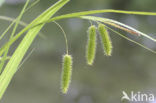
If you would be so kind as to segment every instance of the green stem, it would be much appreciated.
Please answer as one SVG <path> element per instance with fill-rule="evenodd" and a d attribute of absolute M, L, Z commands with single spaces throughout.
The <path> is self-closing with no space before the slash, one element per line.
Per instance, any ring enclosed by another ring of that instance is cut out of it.
<path fill-rule="evenodd" d="M 104 13 L 115 13 L 126 14 L 141 15 L 151 15 L 156 16 L 156 12 L 146 12 L 132 11 L 127 11 L 117 10 L 108 9 L 104 10 L 97 10 L 85 11 L 81 12 L 71 13 L 59 16 L 54 17 L 47 21 L 41 23 L 47 23 L 58 20 L 62 19 L 73 18 L 81 16 L 89 15 L 93 14 Z"/>
<path fill-rule="evenodd" d="M 58 23 L 54 21 L 54 22 L 61 30 L 63 34 L 65 41 L 66 50 L 66 54 L 68 54 L 68 41 L 67 36 L 64 30 L 59 23 Z"/>
<path fill-rule="evenodd" d="M 11 41 L 12 42 L 9 42 L 0 49 L 0 56 L 2 55 L 5 50 L 7 45 L 11 45 L 25 32 L 31 28 L 32 28 L 45 23 L 49 23 L 55 21 L 63 19 L 72 18 L 79 18 L 77 17 L 88 15 L 100 13 L 119 13 L 126 14 L 141 15 L 154 15 L 155 17 L 156 13 L 154 12 L 146 12 L 132 11 L 128 11 L 116 10 L 108 9 L 106 10 L 95 10 L 80 12 L 72 13 L 59 16 L 54 17 L 46 21 L 41 22 L 37 24 L 34 24 L 34 26 L 32 26 L 32 23 L 25 28 L 14 37 Z"/>

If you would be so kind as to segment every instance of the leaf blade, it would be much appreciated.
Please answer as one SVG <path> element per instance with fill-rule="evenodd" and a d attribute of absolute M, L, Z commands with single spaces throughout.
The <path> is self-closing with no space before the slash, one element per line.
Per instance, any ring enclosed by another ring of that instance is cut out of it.
<path fill-rule="evenodd" d="M 26 52 L 30 46 L 34 39 L 37 35 L 37 34 L 44 25 L 43 23 L 42 25 L 35 27 L 29 30 L 27 34 L 26 34 L 24 38 L 21 42 L 18 47 L 13 54 L 11 58 L 7 64 L 0 78 L 0 99 L 1 99 L 8 85 L 16 71 L 17 71 L 18 67 Z M 38 23 L 40 21 L 47 20 L 53 15 L 62 7 L 70 0 L 63 0 L 59 1 L 43 13 L 28 26 L 32 26 L 34 23 Z"/>
<path fill-rule="evenodd" d="M 89 19 L 90 20 L 102 22 L 115 27 L 116 26 L 112 25 L 112 21 L 114 23 L 116 23 L 120 25 L 129 29 L 129 30 L 133 30 L 134 32 L 139 34 L 153 41 L 154 42 L 156 42 L 156 39 L 153 38 L 144 33 L 141 32 L 137 30 L 132 27 L 117 21 L 111 19 L 99 17 L 91 16 L 81 16 L 81 18 L 85 19 Z M 126 30 L 125 29 L 125 31 L 126 31 Z M 132 33 L 131 32 L 131 34 L 132 34 Z"/>

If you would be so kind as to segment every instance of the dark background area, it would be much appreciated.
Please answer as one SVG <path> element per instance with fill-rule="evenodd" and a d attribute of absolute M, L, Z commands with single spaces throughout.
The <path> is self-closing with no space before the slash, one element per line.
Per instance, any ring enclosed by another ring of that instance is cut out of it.
<path fill-rule="evenodd" d="M 156 55 L 126 40 L 111 32 L 110 33 L 111 38 L 113 43 L 113 53 L 111 57 L 104 56 L 99 39 L 97 41 L 97 49 L 96 58 L 93 66 L 89 66 L 86 64 L 85 53 L 87 38 L 87 30 L 90 24 L 88 20 L 72 19 L 67 19 L 58 21 L 64 29 L 67 35 L 69 44 L 69 52 L 73 57 L 73 71 L 72 80 L 69 91 L 66 95 L 62 95 L 60 88 L 61 71 L 62 61 L 62 55 L 65 54 L 65 44 L 62 32 L 54 23 L 47 24 L 41 31 L 46 38 L 42 38 L 39 36 L 36 38 L 31 47 L 29 53 L 33 48 L 34 51 L 26 62 L 22 66 L 16 74 L 12 80 L 1 102 L 2 103 L 121 103 L 122 92 L 123 90 L 130 94 L 131 91 L 138 92 L 138 91 L 145 92 L 150 92 L 156 95 L 156 84 L 155 80 L 156 76 Z M 156 10 L 155 3 L 156 5 L 156 0 L 72 0 L 67 4 L 54 16 L 68 13 L 82 11 L 86 10 L 105 9 L 131 10 L 138 11 L 148 11 L 155 12 Z M 153 37 L 156 37 L 156 32 L 155 28 L 156 24 L 156 16 L 143 16 L 131 15 L 108 13 L 103 14 L 97 14 L 97 16 L 111 18 L 134 27 L 139 30 Z M 0 8 L 0 15 L 12 17 L 17 17 L 24 4 L 24 0 L 7 0 Z M 39 3 L 25 14 L 22 20 L 28 23 L 31 21 L 46 9 L 56 2 L 58 0 L 41 0 Z M 145 38 L 139 38 L 117 29 L 114 29 L 129 37 L 138 41 L 148 47 L 154 50 L 156 49 L 156 45 L 151 41 Z M 0 19 L 0 32 L 1 34 L 10 23 Z M 7 35 L 3 40 L 1 46 L 7 39 Z M 13 49 L 17 46 L 16 42 L 13 47 Z M 19 30 L 23 27 L 21 27 L 17 30 Z"/>

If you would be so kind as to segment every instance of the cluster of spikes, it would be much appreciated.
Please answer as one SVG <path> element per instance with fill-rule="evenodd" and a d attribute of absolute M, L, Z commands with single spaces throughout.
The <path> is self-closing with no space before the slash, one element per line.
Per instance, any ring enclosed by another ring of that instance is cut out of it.
<path fill-rule="evenodd" d="M 86 51 L 87 51 L 86 54 L 87 63 L 88 65 L 92 65 L 94 61 L 96 52 L 96 38 L 97 40 L 96 36 L 97 37 L 96 33 L 97 27 L 95 25 L 91 25 L 88 29 L 88 39 Z M 112 43 L 107 29 L 105 25 L 101 23 L 99 23 L 98 26 L 98 31 L 100 35 L 101 42 L 104 50 L 104 54 L 107 56 L 111 56 L 112 52 Z"/>
<path fill-rule="evenodd" d="M 109 34 L 108 29 L 112 31 L 122 37 L 144 48 L 154 53 L 156 52 L 152 50 L 126 37 L 105 25 L 106 24 L 110 25 L 125 31 L 131 33 L 129 34 L 133 34 L 137 36 L 141 36 L 142 35 L 150 39 L 152 39 L 148 36 L 147 36 L 141 32 L 133 28 L 119 22 L 109 19 L 103 18 L 103 19 L 96 17 L 83 16 L 80 18 L 86 19 L 90 18 L 89 19 L 94 21 L 95 17 L 98 21 L 99 20 L 98 22 L 96 21 L 98 23 L 98 27 L 97 27 L 91 23 L 91 25 L 88 29 L 87 34 L 88 34 L 88 38 L 86 50 L 86 56 L 87 64 L 89 65 L 93 65 L 96 53 L 96 48 L 97 42 L 96 44 L 97 38 L 97 30 L 101 41 L 101 43 L 104 51 L 104 55 L 107 56 L 111 56 L 112 54 L 112 50 L 113 48 L 111 39 Z M 62 72 L 62 76 L 61 85 L 62 93 L 66 94 L 68 91 L 69 86 L 71 81 L 72 71 L 72 56 L 68 54 L 68 47 L 67 38 L 65 33 L 61 27 L 60 25 L 55 22 L 62 30 L 64 34 L 64 37 L 66 41 L 66 46 L 67 52 L 63 57 Z M 105 21 L 104 24 L 99 22 L 100 20 Z"/>
<path fill-rule="evenodd" d="M 66 53 L 63 57 L 62 72 L 62 73 L 61 87 L 62 93 L 66 94 L 68 90 L 71 80 L 72 72 L 72 56 L 68 54 L 68 52 L 67 50 L 67 55 Z M 97 32 L 96 34 L 97 30 L 97 27 L 95 25 L 91 25 L 88 29 L 88 39 L 86 51 L 86 57 L 87 63 L 88 65 L 92 65 L 93 64 L 96 52 L 96 48 Z M 112 52 L 112 43 L 107 29 L 105 25 L 101 23 L 99 23 L 98 26 L 98 31 L 100 35 L 101 42 L 104 50 L 104 54 L 107 56 L 111 56 Z M 60 25 L 58 25 L 59 24 L 55 22 L 58 26 L 63 30 Z M 67 41 L 67 38 L 65 34 L 64 35 L 64 36 Z M 65 33 L 64 30 L 63 33 Z"/>

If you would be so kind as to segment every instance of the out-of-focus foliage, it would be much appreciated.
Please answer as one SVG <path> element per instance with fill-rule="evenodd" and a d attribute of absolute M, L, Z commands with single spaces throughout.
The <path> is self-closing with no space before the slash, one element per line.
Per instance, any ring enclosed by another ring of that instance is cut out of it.
<path fill-rule="evenodd" d="M 6 0 L 0 0 L 0 7 L 4 2 Z"/>
<path fill-rule="evenodd" d="M 60 86 L 61 72 L 62 54 L 65 54 L 65 44 L 62 32 L 60 30 L 56 25 L 52 23 L 45 26 L 42 32 L 47 38 L 45 39 L 38 37 L 33 44 L 30 50 L 35 47 L 35 50 L 32 55 L 24 64 L 16 74 L 11 83 L 1 103 L 119 103 L 122 95 L 122 90 L 128 91 L 151 91 L 156 94 L 155 82 L 156 74 L 156 65 L 155 63 L 156 59 L 156 55 L 151 53 L 144 49 L 139 47 L 128 41 L 123 39 L 111 32 L 110 31 L 110 35 L 112 39 L 113 45 L 113 50 L 112 57 L 107 57 L 103 56 L 103 51 L 101 47 L 100 40 L 97 40 L 97 54 L 96 59 L 93 66 L 86 65 L 85 53 L 87 38 L 87 33 L 86 31 L 90 24 L 88 21 L 77 19 L 69 19 L 65 20 L 58 21 L 62 26 L 66 32 L 69 42 L 69 51 L 73 58 L 73 72 L 71 85 L 68 94 L 66 95 L 61 94 Z M 148 11 L 155 11 L 156 9 L 154 0 L 71 0 L 67 5 L 56 14 L 57 15 L 63 14 L 71 12 L 84 10 L 103 9 L 116 9 L 125 10 Z M 155 37 L 156 32 L 155 28 L 156 24 L 156 16 L 141 16 L 118 14 L 107 13 L 105 14 L 99 14 L 99 16 L 106 17 L 117 20 L 124 23 L 134 27 L 154 37 Z M 23 21 L 28 23 L 32 20 L 39 14 L 58 0 L 41 0 L 39 4 L 27 12 L 24 16 Z M 19 13 L 23 5 L 24 4 L 20 4 L 7 2 L 0 7 L 0 15 L 3 15 L 11 17 L 16 17 Z M 141 38 L 137 38 L 128 34 L 124 32 L 120 31 L 122 33 L 134 39 L 139 41 L 144 44 L 153 49 L 156 49 L 155 44 L 147 39 Z M 8 22 L 0 20 L 0 32 L 1 34 L 9 24 Z M 6 42 L 7 35 L 4 40 L 0 42 L 0 46 Z M 13 50 L 17 46 L 16 42 L 12 49 Z"/>

